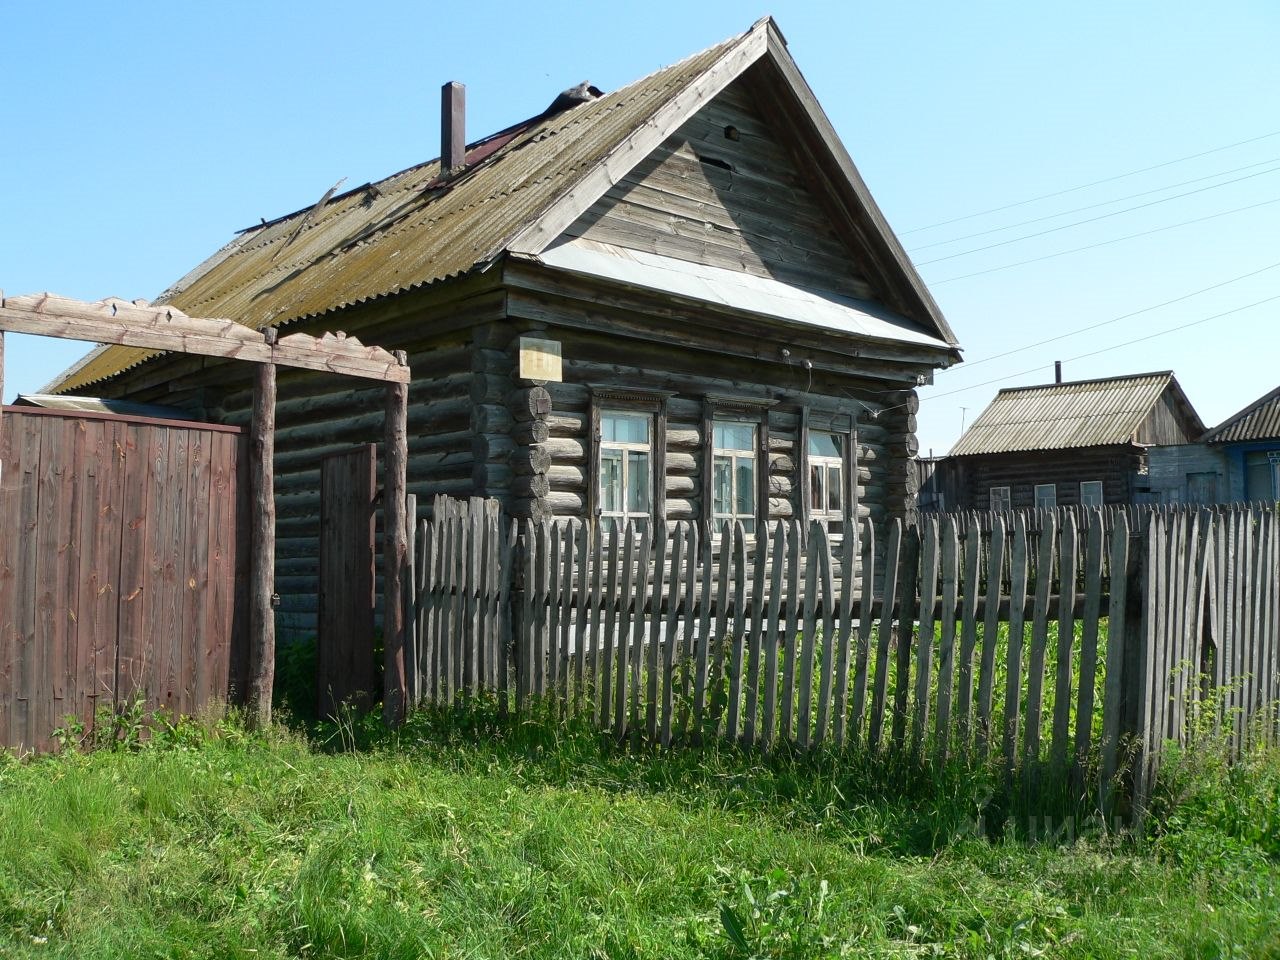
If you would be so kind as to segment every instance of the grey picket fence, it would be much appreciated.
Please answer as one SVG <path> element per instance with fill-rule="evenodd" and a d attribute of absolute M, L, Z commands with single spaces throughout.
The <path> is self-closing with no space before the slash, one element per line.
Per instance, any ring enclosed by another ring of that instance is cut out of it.
<path fill-rule="evenodd" d="M 1048 778 L 1106 806 L 1115 784 L 1140 803 L 1150 791 L 1164 741 L 1186 741 L 1210 696 L 1239 747 L 1249 726 L 1276 735 L 1280 561 L 1274 509 L 1051 512 L 924 517 L 918 524 L 888 523 L 881 544 L 870 522 L 853 535 L 832 539 L 821 524 L 774 523 L 756 538 L 729 524 L 714 538 L 689 521 L 602 530 L 584 522 L 538 523 L 505 519 L 495 501 L 439 499 L 415 532 L 410 642 L 410 694 L 415 703 L 445 703 L 484 691 L 508 711 L 550 700 L 564 715 L 588 716 L 621 741 L 664 746 L 721 737 L 752 749 L 890 749 L 933 764 L 958 756 L 998 761 L 1009 784 L 1033 789 Z"/>

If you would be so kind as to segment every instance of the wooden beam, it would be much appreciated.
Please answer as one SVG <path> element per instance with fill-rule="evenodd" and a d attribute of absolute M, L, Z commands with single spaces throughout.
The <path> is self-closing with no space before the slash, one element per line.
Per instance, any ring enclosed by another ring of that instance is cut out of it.
<path fill-rule="evenodd" d="M 383 715 L 385 724 L 395 727 L 404 721 L 407 695 L 404 652 L 405 639 L 404 596 L 407 561 L 408 524 L 416 521 L 407 517 L 407 476 L 408 446 L 407 442 L 408 386 L 403 383 L 390 383 L 386 388 L 384 488 L 384 684 Z M 404 352 L 397 350 L 397 358 L 401 364 L 408 364 Z"/>
<path fill-rule="evenodd" d="M 268 362 L 258 368 L 254 387 L 250 445 L 251 559 L 250 582 L 250 664 L 248 702 L 251 720 L 260 728 L 270 725 L 275 658 L 274 579 L 276 505 L 274 495 L 274 472 L 273 467 L 276 389 L 275 365 Z M 274 343 L 276 331 L 269 328 L 264 334 L 265 343 Z"/>
<path fill-rule="evenodd" d="M 262 333 L 227 319 L 192 318 L 174 308 L 112 298 L 91 303 L 47 294 L 0 298 L 0 332 L 5 331 L 224 358 L 336 373 L 384 382 L 407 383 L 411 375 L 407 365 L 399 364 L 391 353 L 379 347 L 367 346 L 354 337 L 327 333 L 320 338 L 297 333 L 268 344 Z"/>

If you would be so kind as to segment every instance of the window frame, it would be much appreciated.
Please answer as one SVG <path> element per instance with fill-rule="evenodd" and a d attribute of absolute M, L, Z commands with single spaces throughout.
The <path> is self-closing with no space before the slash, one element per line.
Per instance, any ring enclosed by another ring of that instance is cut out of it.
<path fill-rule="evenodd" d="M 1002 512 L 1008 512 L 1012 510 L 1012 489 L 1011 485 L 994 485 L 988 488 L 989 500 L 989 508 L 991 513 Z M 1003 491 L 1003 496 L 1004 506 L 996 506 L 996 497 L 997 491 Z"/>
<path fill-rule="evenodd" d="M 649 419 L 649 507 L 648 520 L 655 523 L 666 520 L 666 404 L 672 392 L 620 388 L 610 385 L 589 385 L 590 394 L 587 505 L 588 520 L 598 528 L 604 516 L 602 506 L 602 424 L 605 413 L 617 413 L 623 415 L 647 415 Z M 624 524 L 630 516 L 624 506 L 622 515 Z M 628 445 L 622 442 L 616 449 L 626 449 Z M 609 446 L 615 449 L 615 442 L 610 442 Z M 610 512 L 610 517 L 619 515 Z"/>
<path fill-rule="evenodd" d="M 799 512 L 806 532 L 814 520 L 823 521 L 829 536 L 841 537 L 858 515 L 859 501 L 857 494 L 857 465 L 858 435 L 855 415 L 848 412 L 822 412 L 804 406 L 801 410 L 797 463 L 799 467 Z M 821 457 L 826 464 L 839 459 L 841 470 L 841 505 L 839 511 L 823 510 L 815 516 L 812 509 L 812 459 L 809 449 L 810 434 L 815 431 L 835 435 L 841 439 L 841 457 Z"/>
<path fill-rule="evenodd" d="M 711 419 L 711 431 L 712 435 L 710 460 L 712 479 L 712 494 L 710 502 L 710 511 L 713 534 L 719 534 L 726 522 L 750 521 L 744 528 L 748 534 L 753 537 L 760 523 L 761 484 L 760 479 L 761 460 L 759 438 L 760 424 L 750 419 L 720 415 Z M 746 426 L 751 432 L 751 442 L 745 447 L 724 447 L 717 445 L 715 438 L 716 429 L 722 425 Z M 716 509 L 715 475 L 718 462 L 723 459 L 729 460 L 730 509 L 727 513 Z M 752 469 L 750 488 L 750 512 L 740 512 L 737 508 L 738 498 L 741 492 L 738 487 L 738 469 L 740 461 L 749 461 Z"/>
<path fill-rule="evenodd" d="M 1056 509 L 1058 505 L 1057 500 L 1057 483 L 1038 483 L 1033 485 L 1033 504 L 1035 509 Z M 1050 490 L 1052 497 L 1052 504 L 1041 504 L 1041 491 L 1046 489 Z"/>
<path fill-rule="evenodd" d="M 1104 482 L 1100 480 L 1079 481 L 1079 502 L 1081 506 L 1103 506 L 1105 502 L 1105 493 Z M 1096 503 L 1087 502 L 1085 490 L 1086 486 L 1096 486 L 1097 494 L 1097 499 Z"/>
<path fill-rule="evenodd" d="M 777 401 L 764 399 L 707 394 L 703 396 L 701 431 L 700 523 L 704 534 L 716 539 L 720 537 L 725 517 L 719 518 L 715 515 L 713 474 L 715 457 L 714 426 L 717 421 L 749 424 L 754 428 L 755 480 L 754 498 L 755 532 L 764 529 L 769 517 L 769 477 L 771 462 L 769 451 L 769 411 Z M 755 535 L 754 531 L 748 533 L 749 538 Z"/>

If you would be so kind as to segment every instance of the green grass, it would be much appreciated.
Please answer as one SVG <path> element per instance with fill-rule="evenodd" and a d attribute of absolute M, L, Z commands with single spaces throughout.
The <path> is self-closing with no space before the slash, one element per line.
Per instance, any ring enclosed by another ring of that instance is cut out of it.
<path fill-rule="evenodd" d="M 420 714 L 396 737 L 365 720 L 318 732 L 311 740 L 280 730 L 249 736 L 233 723 L 163 728 L 143 747 L 126 734 L 126 748 L 0 764 L 0 956 L 131 957 L 743 957 L 752 956 L 1169 957 L 1280 956 L 1280 822 L 1280 757 L 1263 751 L 1229 771 L 1210 746 L 1174 759 L 1159 813 L 1143 837 L 1090 834 L 1052 845 L 976 835 L 987 788 L 985 771 L 950 769 L 928 776 L 874 757 L 751 757 L 725 747 L 628 756 L 583 726 L 507 721 L 479 705 L 445 714 Z"/>

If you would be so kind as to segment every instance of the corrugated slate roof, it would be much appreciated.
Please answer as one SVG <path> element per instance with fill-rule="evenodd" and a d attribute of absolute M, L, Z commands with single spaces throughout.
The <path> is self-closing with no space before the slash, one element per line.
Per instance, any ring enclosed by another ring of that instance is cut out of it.
<path fill-rule="evenodd" d="M 1170 370 L 1103 379 L 1002 389 L 951 450 L 950 456 L 1075 448 L 1128 443 L 1170 383 L 1176 383 Z"/>
<path fill-rule="evenodd" d="M 309 209 L 242 233 L 171 288 L 158 302 L 172 303 L 190 316 L 229 317 L 255 329 L 313 316 L 464 273 L 492 261 L 517 234 L 679 92 L 751 35 L 748 31 L 605 96 L 550 117 L 532 119 L 468 147 L 468 162 L 484 161 L 442 185 L 438 158 L 332 199 L 291 243 L 287 242 Z M 154 351 L 114 346 L 97 350 L 56 383 L 56 391 L 72 390 L 106 379 L 154 355 Z"/>
<path fill-rule="evenodd" d="M 1280 386 L 1248 406 L 1205 434 L 1204 441 L 1211 443 L 1226 443 L 1280 439 Z"/>

